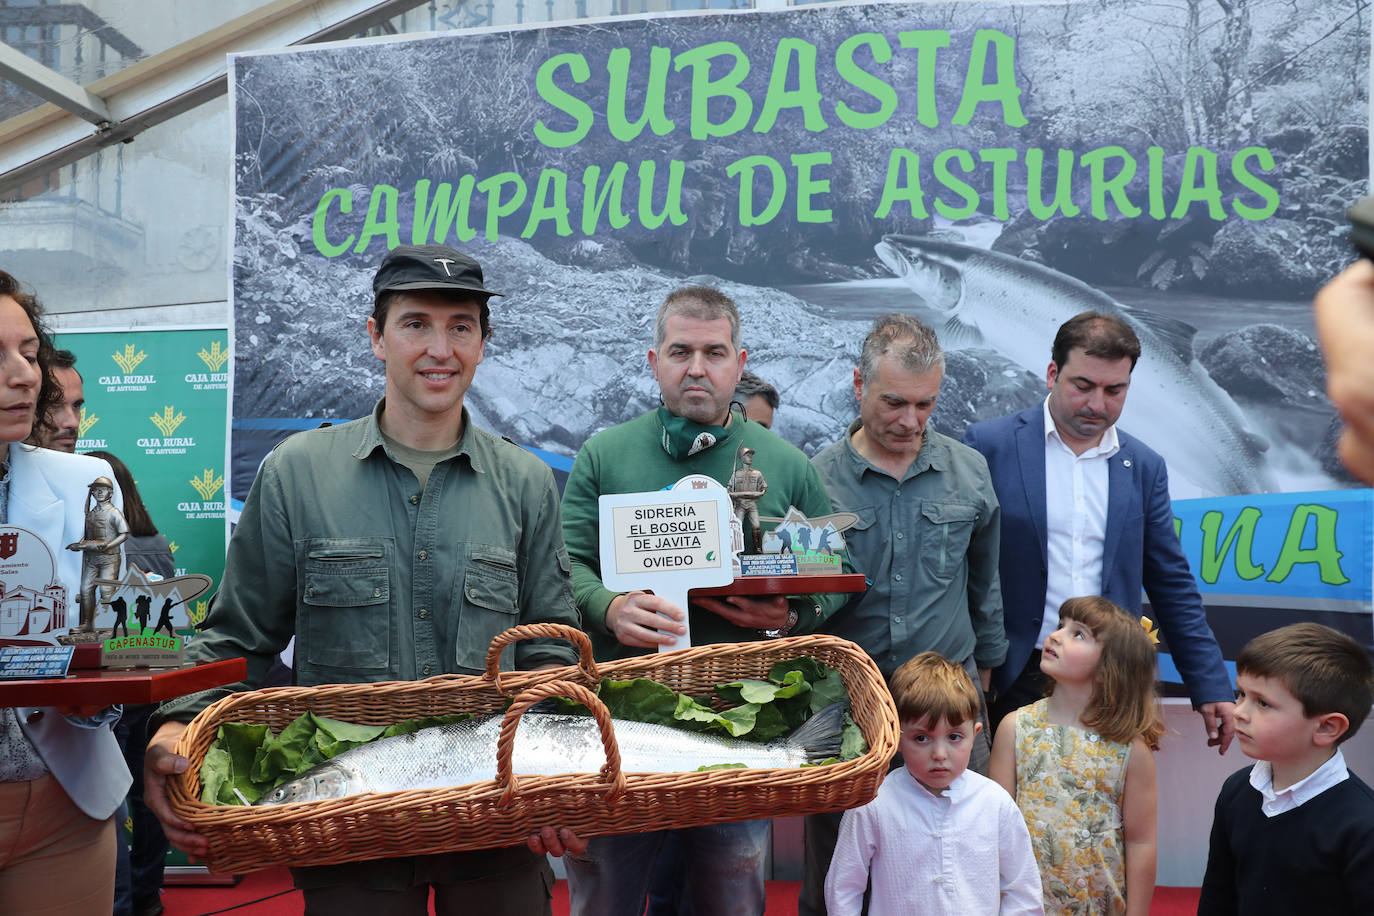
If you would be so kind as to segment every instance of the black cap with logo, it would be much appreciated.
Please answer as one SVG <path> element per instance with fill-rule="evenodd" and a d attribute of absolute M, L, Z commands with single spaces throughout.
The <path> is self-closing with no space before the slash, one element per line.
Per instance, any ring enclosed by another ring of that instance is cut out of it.
<path fill-rule="evenodd" d="M 476 260 L 449 247 L 439 245 L 399 246 L 386 254 L 373 280 L 374 297 L 388 291 L 423 290 L 448 290 L 470 292 L 485 305 L 488 297 L 505 295 L 485 288 L 482 269 Z"/>

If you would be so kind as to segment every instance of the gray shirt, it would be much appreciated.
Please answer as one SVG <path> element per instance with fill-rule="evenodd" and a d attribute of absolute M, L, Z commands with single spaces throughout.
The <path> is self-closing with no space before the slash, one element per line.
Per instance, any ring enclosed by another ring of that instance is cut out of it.
<path fill-rule="evenodd" d="M 922 448 L 900 481 L 870 463 L 854 447 L 850 438 L 860 425 L 857 420 L 844 437 L 818 453 L 813 459 L 836 510 L 856 513 L 860 520 L 844 534 L 851 563 L 868 580 L 868 588 L 827 621 L 824 631 L 855 641 L 873 658 L 886 678 L 913 655 L 930 650 L 960 664 L 972 656 L 979 668 L 995 668 L 1004 661 L 1007 649 L 999 579 L 1000 511 L 985 459 L 978 452 L 927 426 Z"/>

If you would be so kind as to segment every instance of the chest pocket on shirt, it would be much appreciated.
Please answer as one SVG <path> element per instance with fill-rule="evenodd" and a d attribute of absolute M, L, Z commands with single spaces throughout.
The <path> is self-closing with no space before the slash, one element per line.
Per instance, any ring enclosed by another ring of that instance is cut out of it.
<path fill-rule="evenodd" d="M 389 546 L 385 538 L 318 538 L 302 541 L 300 606 L 304 612 L 305 656 L 311 664 L 326 667 L 384 671 L 388 665 L 391 627 Z"/>
<path fill-rule="evenodd" d="M 456 663 L 463 668 L 480 670 L 484 667 L 486 652 L 493 637 L 518 623 L 518 580 L 515 551 L 493 545 L 470 546 L 467 568 L 461 580 L 455 583 L 454 606 L 461 606 Z"/>
<path fill-rule="evenodd" d="M 922 560 L 930 574 L 940 581 L 951 581 L 964 562 L 974 525 L 978 518 L 978 509 L 974 505 L 951 503 L 925 503 L 922 507 Z"/>

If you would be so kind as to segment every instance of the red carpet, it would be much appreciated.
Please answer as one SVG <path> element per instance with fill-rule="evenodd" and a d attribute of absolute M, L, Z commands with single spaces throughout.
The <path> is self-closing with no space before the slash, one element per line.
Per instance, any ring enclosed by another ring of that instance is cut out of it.
<path fill-rule="evenodd" d="M 168 888 L 163 897 L 165 916 L 208 916 L 219 913 L 230 913 L 236 916 L 299 916 L 302 910 L 300 895 L 291 887 L 289 875 L 285 870 L 270 870 L 245 876 L 235 886 L 180 886 Z M 1197 890 L 1193 888 L 1158 888 L 1151 909 L 1151 916 L 1192 916 L 1196 913 Z M 795 916 L 798 882 L 768 882 L 766 916 Z M 566 916 L 568 911 L 566 882 L 560 880 L 555 887 L 554 916 Z"/>

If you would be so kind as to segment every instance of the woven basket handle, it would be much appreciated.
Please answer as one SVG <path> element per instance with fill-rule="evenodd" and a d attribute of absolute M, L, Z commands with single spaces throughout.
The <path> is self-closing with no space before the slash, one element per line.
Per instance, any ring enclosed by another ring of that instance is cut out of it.
<path fill-rule="evenodd" d="M 620 756 L 609 711 L 591 689 L 571 681 L 552 681 L 523 690 L 505 712 L 497 746 L 497 770 L 495 780 L 496 786 L 505 788 L 498 804 L 507 805 L 513 802 L 518 792 L 518 783 L 513 771 L 512 760 L 516 730 L 521 716 L 533 705 L 547 698 L 558 696 L 567 697 L 583 704 L 591 711 L 597 723 L 606 755 L 606 763 L 599 772 L 600 779 L 607 784 L 606 800 L 611 803 L 626 791 L 626 780 L 621 768 Z"/>
<path fill-rule="evenodd" d="M 578 666 L 592 686 L 599 684 L 601 679 L 593 654 L 593 648 L 589 637 L 581 630 L 561 624 L 535 623 L 515 626 L 495 635 L 489 647 L 485 663 L 484 679 L 492 682 L 497 692 L 506 693 L 501 688 L 499 667 L 500 655 L 507 646 L 523 640 L 543 637 L 568 640 L 575 646 L 579 655 Z"/>

